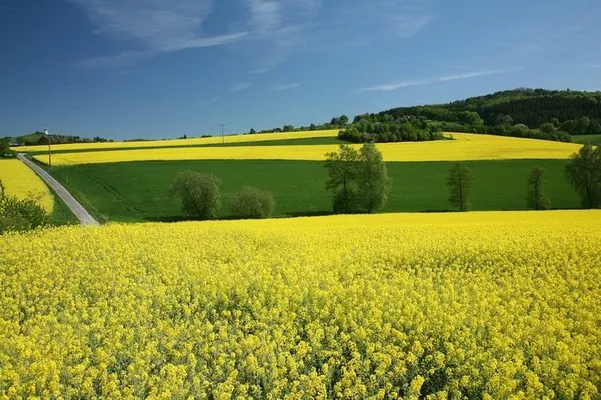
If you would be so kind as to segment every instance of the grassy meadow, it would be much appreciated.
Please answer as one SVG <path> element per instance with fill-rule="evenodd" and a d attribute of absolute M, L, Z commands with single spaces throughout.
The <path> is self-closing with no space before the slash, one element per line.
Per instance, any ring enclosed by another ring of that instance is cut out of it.
<path fill-rule="evenodd" d="M 228 217 L 228 197 L 245 185 L 250 185 L 273 192 L 276 200 L 275 217 L 328 214 L 331 209 L 331 195 L 323 188 L 328 174 L 323 162 L 258 160 L 210 160 L 206 161 L 159 161 L 97 164 L 56 167 L 52 170 L 53 175 L 100 221 L 171 221 L 183 218 L 178 201 L 168 197 L 167 191 L 172 180 L 178 171 L 187 169 L 207 173 L 213 173 L 222 180 L 221 190 L 223 201 L 221 217 Z M 475 210 L 521 210 L 526 208 L 526 182 L 528 171 L 535 166 L 542 166 L 547 172 L 546 190 L 554 208 L 578 208 L 578 197 L 566 182 L 564 175 L 565 160 L 506 160 L 502 161 L 474 161 L 466 163 L 472 169 L 477 180 L 474 190 L 473 202 Z M 446 184 L 446 178 L 452 162 L 410 162 L 406 163 L 387 163 L 388 172 L 394 181 L 388 203 L 383 211 L 389 212 L 406 211 L 444 211 L 450 209 Z"/>

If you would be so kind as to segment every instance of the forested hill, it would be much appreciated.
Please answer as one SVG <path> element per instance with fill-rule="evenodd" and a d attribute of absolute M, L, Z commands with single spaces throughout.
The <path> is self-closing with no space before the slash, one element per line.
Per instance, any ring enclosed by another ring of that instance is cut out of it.
<path fill-rule="evenodd" d="M 503 126 L 521 124 L 525 125 L 529 128 L 543 128 L 544 124 L 549 123 L 554 125 L 555 129 L 572 134 L 594 134 L 601 133 L 601 92 L 561 91 L 553 91 L 541 89 L 515 89 L 453 102 L 448 104 L 431 105 L 397 108 L 386 111 L 379 114 L 389 114 L 395 119 L 406 117 L 412 117 L 425 118 L 429 120 L 470 125 Z M 472 113 L 477 112 L 481 119 L 477 120 L 478 116 Z"/>

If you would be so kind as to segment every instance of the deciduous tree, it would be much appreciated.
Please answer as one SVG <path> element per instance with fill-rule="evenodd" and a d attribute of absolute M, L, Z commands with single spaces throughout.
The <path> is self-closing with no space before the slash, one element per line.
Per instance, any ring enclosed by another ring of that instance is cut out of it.
<path fill-rule="evenodd" d="M 532 209 L 539 210 L 544 210 L 550 208 L 550 201 L 545 195 L 544 191 L 545 173 L 544 169 L 540 167 L 535 167 L 530 170 L 528 178 L 527 206 Z"/>
<path fill-rule="evenodd" d="M 358 201 L 360 209 L 368 213 L 376 212 L 386 204 L 392 181 L 387 174 L 387 169 L 381 153 L 373 142 L 364 144 L 360 151 L 360 160 L 358 164 Z"/>
<path fill-rule="evenodd" d="M 599 208 L 601 205 L 601 148 L 599 145 L 595 150 L 589 143 L 581 148 L 579 152 L 572 155 L 565 169 L 567 179 L 575 190 L 577 191 L 581 199 L 581 204 L 583 208 Z"/>
<path fill-rule="evenodd" d="M 471 169 L 463 164 L 459 163 L 449 170 L 449 175 L 447 180 L 447 184 L 450 191 L 450 197 L 449 199 L 450 203 L 460 211 L 468 211 L 471 207 L 471 200 L 472 188 L 475 181 Z"/>
<path fill-rule="evenodd" d="M 349 145 L 341 144 L 338 152 L 326 153 L 326 167 L 328 170 L 329 177 L 326 183 L 326 189 L 334 192 L 334 204 L 333 208 L 335 213 L 350 213 L 356 211 L 358 186 L 357 183 L 359 156 L 359 152 Z"/>

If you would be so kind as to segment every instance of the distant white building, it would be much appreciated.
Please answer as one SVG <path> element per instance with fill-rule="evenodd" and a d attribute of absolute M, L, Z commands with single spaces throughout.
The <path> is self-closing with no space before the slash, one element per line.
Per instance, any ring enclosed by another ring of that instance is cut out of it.
<path fill-rule="evenodd" d="M 21 146 L 21 143 L 15 140 L 14 140 L 9 143 L 10 148 L 11 147 L 14 147 Z"/>

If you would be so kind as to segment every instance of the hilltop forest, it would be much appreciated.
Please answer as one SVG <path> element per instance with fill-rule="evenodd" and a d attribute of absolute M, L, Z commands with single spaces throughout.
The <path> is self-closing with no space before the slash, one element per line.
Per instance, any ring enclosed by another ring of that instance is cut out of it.
<path fill-rule="evenodd" d="M 379 115 L 391 115 L 393 119 L 410 118 L 421 118 L 432 121 L 437 121 L 444 130 L 452 131 L 455 124 L 461 128 L 470 127 L 476 128 L 481 127 L 492 131 L 483 133 L 509 133 L 513 128 L 538 129 L 544 136 L 559 132 L 576 135 L 601 134 L 601 92 L 563 91 L 553 91 L 541 89 L 521 89 L 498 92 L 489 95 L 474 97 L 446 104 L 401 107 L 381 112 Z"/>
<path fill-rule="evenodd" d="M 304 130 L 341 129 L 339 138 L 354 142 L 375 141 L 379 142 L 435 140 L 441 138 L 438 132 L 470 132 L 571 142 L 573 135 L 592 135 L 601 134 L 601 92 L 563 91 L 539 89 L 519 88 L 442 104 L 424 105 L 408 107 L 400 107 L 376 113 L 358 114 L 351 122 L 346 115 L 332 118 L 329 123 L 297 127 L 291 125 L 257 132 L 252 128 L 250 134 Z"/>

